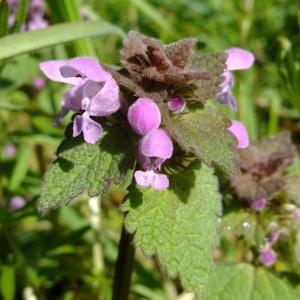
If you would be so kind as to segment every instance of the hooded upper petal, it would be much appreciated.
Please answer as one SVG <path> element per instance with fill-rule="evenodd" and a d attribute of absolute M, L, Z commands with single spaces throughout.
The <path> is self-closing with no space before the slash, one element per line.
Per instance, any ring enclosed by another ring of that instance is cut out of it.
<path fill-rule="evenodd" d="M 140 98 L 133 103 L 130 107 L 128 111 L 128 120 L 131 126 L 135 132 L 141 135 L 145 135 L 154 129 L 156 129 L 160 126 L 161 120 L 161 114 L 159 108 L 153 100 L 146 98 Z"/>
<path fill-rule="evenodd" d="M 173 145 L 171 140 L 165 130 L 161 129 L 155 129 L 143 137 L 140 143 L 140 150 L 141 154 L 147 157 L 152 157 L 164 159 L 167 159 L 171 157 L 173 152 Z"/>
<path fill-rule="evenodd" d="M 226 63 L 227 64 L 227 68 L 229 71 L 236 70 L 241 70 L 250 68 L 253 64 L 255 59 L 254 55 L 249 51 L 239 48 L 231 48 L 226 51 L 228 53 L 228 57 Z"/>
<path fill-rule="evenodd" d="M 94 81 L 105 81 L 108 73 L 102 68 L 96 59 L 88 57 L 77 57 L 66 61 L 66 63 L 60 67 L 60 71 L 62 76 L 66 78 L 75 77 L 87 78 Z"/>
<path fill-rule="evenodd" d="M 234 120 L 233 120 L 231 125 L 228 129 L 229 131 L 233 133 L 236 138 L 238 142 L 237 148 L 247 148 L 249 145 L 249 137 L 247 131 L 245 127 L 241 122 Z"/>
<path fill-rule="evenodd" d="M 45 75 L 45 76 L 54 81 L 66 83 L 74 85 L 77 85 L 81 79 L 79 78 L 73 77 L 69 77 L 67 78 L 61 75 L 60 68 L 65 65 L 67 61 L 65 60 L 51 60 L 49 61 L 43 62 L 39 64 L 39 66 L 42 71 Z"/>

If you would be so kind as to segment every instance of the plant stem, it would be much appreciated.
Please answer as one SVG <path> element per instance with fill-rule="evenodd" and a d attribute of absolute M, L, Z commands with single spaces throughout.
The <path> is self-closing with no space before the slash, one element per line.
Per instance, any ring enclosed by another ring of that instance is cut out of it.
<path fill-rule="evenodd" d="M 119 246 L 118 256 L 115 269 L 112 300 L 128 300 L 128 298 L 130 287 L 131 277 L 133 269 L 134 255 L 135 250 L 132 242 L 133 240 L 133 235 L 126 232 L 124 225 L 123 226 Z"/>

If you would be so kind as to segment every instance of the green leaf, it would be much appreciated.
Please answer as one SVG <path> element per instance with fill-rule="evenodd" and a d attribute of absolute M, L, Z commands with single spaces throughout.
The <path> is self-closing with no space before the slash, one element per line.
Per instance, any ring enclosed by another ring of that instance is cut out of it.
<path fill-rule="evenodd" d="M 101 20 L 95 21 L 87 21 L 73 22 L 51 26 L 47 28 L 35 31 L 18 33 L 7 36 L 0 39 L 1 49 L 0 56 L 0 60 L 6 59 L 14 56 L 52 46 L 68 42 L 82 38 L 106 34 L 113 34 L 118 35 L 124 38 L 125 34 L 120 28 L 111 24 Z"/>
<path fill-rule="evenodd" d="M 13 300 L 15 295 L 15 271 L 14 267 L 6 265 L 3 265 L 1 268 L 0 287 L 1 293 L 3 297 L 4 300 Z"/>
<path fill-rule="evenodd" d="M 106 192 L 111 182 L 118 183 L 125 174 L 126 169 L 130 162 L 130 152 L 128 139 L 120 133 L 111 130 L 95 145 L 84 143 L 81 138 L 68 138 L 63 141 L 58 150 L 58 157 L 45 175 L 42 184 L 39 202 L 39 209 L 43 212 L 61 205 L 67 204 L 82 193 L 87 191 L 90 197 L 98 196 Z"/>
<path fill-rule="evenodd" d="M 29 0 L 20 0 L 18 3 L 18 7 L 15 16 L 15 20 L 13 25 L 11 29 L 11 33 L 14 33 L 20 31 L 21 28 L 24 23 L 25 23 L 27 15 L 29 3 Z"/>
<path fill-rule="evenodd" d="M 211 169 L 195 161 L 183 172 L 176 177 L 171 178 L 171 186 L 168 190 L 161 192 L 150 189 L 142 189 L 134 188 L 129 195 L 129 199 L 122 205 L 122 210 L 128 212 L 125 222 L 126 228 L 130 233 L 135 232 L 135 244 L 141 247 L 147 255 L 157 254 L 160 261 L 171 277 L 179 276 L 185 289 L 190 290 L 202 295 L 208 282 L 213 265 L 213 250 L 217 241 L 217 214 L 220 210 L 221 197 L 218 191 L 218 182 Z"/>
<path fill-rule="evenodd" d="M 235 137 L 227 130 L 231 123 L 225 116 L 214 109 L 210 107 L 206 107 L 206 108 L 185 114 L 172 119 L 167 126 L 173 137 L 185 151 L 195 154 L 198 159 L 210 166 L 216 166 L 224 170 L 229 174 L 237 174 L 239 170 L 237 149 L 236 146 L 237 142 Z"/>
<path fill-rule="evenodd" d="M 194 84 L 197 88 L 195 94 L 196 99 L 201 101 L 213 98 L 215 98 L 216 94 L 221 91 L 220 85 L 225 79 L 223 75 L 224 71 L 227 69 L 226 62 L 227 58 L 227 54 L 223 52 L 216 53 L 207 53 L 194 55 L 190 60 L 186 69 L 197 70 L 201 72 L 206 72 L 210 75 L 211 79 L 209 80 L 200 80 L 194 81 Z"/>
<path fill-rule="evenodd" d="M 30 158 L 32 154 L 32 150 L 29 146 L 24 144 L 19 148 L 17 161 L 13 170 L 9 184 L 9 189 L 10 191 L 14 191 L 18 189 L 22 182 L 25 178 L 30 165 Z"/>
<path fill-rule="evenodd" d="M 207 296 L 202 300 L 239 300 L 243 299 L 252 300 L 294 300 L 299 299 L 300 295 L 299 287 L 295 288 L 287 282 L 266 269 L 261 267 L 257 268 L 249 264 L 236 264 L 222 263 L 224 264 L 219 264 L 214 274 L 213 274 Z"/>
<path fill-rule="evenodd" d="M 7 32 L 8 22 L 9 8 L 8 4 L 6 0 L 0 0 L 0 37 L 5 36 Z"/>

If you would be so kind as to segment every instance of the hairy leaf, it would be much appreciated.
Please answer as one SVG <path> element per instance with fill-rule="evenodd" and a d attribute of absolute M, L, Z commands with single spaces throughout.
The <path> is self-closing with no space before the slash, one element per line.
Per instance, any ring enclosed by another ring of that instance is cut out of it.
<path fill-rule="evenodd" d="M 288 200 L 292 201 L 298 206 L 300 206 L 300 176 L 290 176 L 286 178 L 285 179 L 285 184 L 283 188 L 283 191 Z"/>
<path fill-rule="evenodd" d="M 262 198 L 271 199 L 274 195 L 277 192 L 284 186 L 285 182 L 283 178 L 279 174 L 275 174 L 271 176 L 262 178 L 258 178 L 249 173 L 245 173 L 237 176 L 233 176 L 231 179 L 231 185 L 235 190 L 239 198 L 243 198 L 251 200 Z"/>
<path fill-rule="evenodd" d="M 241 166 L 242 170 L 248 171 L 248 172 L 262 176 L 272 174 L 276 172 L 284 170 L 286 167 L 292 163 L 295 153 L 295 147 L 292 143 L 290 133 L 288 132 L 283 132 L 273 137 L 265 137 L 257 141 L 248 147 L 247 149 L 241 150 L 240 154 L 241 160 Z"/>
<path fill-rule="evenodd" d="M 236 148 L 237 143 L 234 136 L 227 130 L 231 123 L 224 115 L 212 108 L 209 107 L 193 112 L 188 113 L 176 118 L 171 119 L 167 126 L 171 134 L 185 151 L 195 154 L 197 158 L 207 164 L 219 167 L 229 174 L 234 174 L 238 173 L 238 156 Z"/>
<path fill-rule="evenodd" d="M 46 173 L 43 180 L 39 202 L 39 209 L 43 212 L 61 205 L 66 204 L 87 190 L 89 196 L 96 196 L 106 192 L 111 182 L 119 182 L 125 173 L 130 161 L 129 154 L 130 150 L 128 140 L 119 133 L 110 131 L 95 145 L 84 143 L 81 138 L 68 138 L 63 141 L 58 150 L 58 157 L 50 168 Z"/>
<path fill-rule="evenodd" d="M 173 65 L 178 66 L 176 67 L 184 68 L 188 62 L 192 54 L 193 48 L 197 40 L 194 38 L 186 38 L 173 43 L 166 46 L 166 53 L 169 59 L 172 61 Z"/>
<path fill-rule="evenodd" d="M 292 162 L 295 154 L 295 148 L 291 140 L 290 134 L 288 132 L 284 132 L 274 137 L 266 137 L 259 140 L 254 143 L 247 148 L 240 151 L 240 165 L 242 170 L 242 174 L 231 178 L 231 184 L 240 198 L 253 199 L 263 198 L 270 199 L 278 192 L 282 189 L 285 184 L 285 179 L 282 173 Z M 289 191 L 289 185 L 287 183 L 284 190 Z M 294 198 L 292 193 L 289 194 Z M 293 185 L 291 181 L 291 189 Z M 298 182 L 296 179 L 296 185 Z"/>
<path fill-rule="evenodd" d="M 292 286 L 287 282 L 264 268 L 256 268 L 249 264 L 228 264 L 224 263 L 219 265 L 212 277 L 208 294 L 203 300 L 239 300 L 243 299 L 252 300 L 283 300 L 281 299 L 290 300 L 295 300 L 300 298 L 300 288 Z"/>
<path fill-rule="evenodd" d="M 213 53 L 199 54 L 192 56 L 186 68 L 197 71 L 206 73 L 210 75 L 210 80 L 202 80 L 192 81 L 196 88 L 194 92 L 196 100 L 203 101 L 208 99 L 215 98 L 216 94 L 221 91 L 220 85 L 224 80 L 223 74 L 227 67 L 226 64 L 227 54 L 223 52 Z"/>
<path fill-rule="evenodd" d="M 124 43 L 121 53 L 121 61 L 122 65 L 127 71 L 132 79 L 142 85 L 146 89 L 151 89 L 154 85 L 154 89 L 157 89 L 157 82 L 161 88 L 167 89 L 175 85 L 181 86 L 194 81 L 210 81 L 212 85 L 219 84 L 223 81 L 222 75 L 219 80 L 214 77 L 220 73 L 215 70 L 218 68 L 224 70 L 224 62 L 220 67 L 220 59 L 218 61 L 215 57 L 220 57 L 220 54 L 213 56 L 214 60 L 210 59 L 205 65 L 207 70 L 212 72 L 206 72 L 206 70 L 201 70 L 191 64 L 187 65 L 192 53 L 192 48 L 196 40 L 194 39 L 188 39 L 179 41 L 165 47 L 159 40 L 145 36 L 137 32 L 131 31 Z M 195 89 L 195 85 L 190 84 L 189 89 Z M 212 67 L 207 68 L 208 64 Z"/>
<path fill-rule="evenodd" d="M 172 185 L 168 190 L 161 192 L 150 189 L 140 189 L 134 188 L 129 195 L 128 199 L 121 209 L 128 212 L 125 223 L 128 231 L 135 234 L 134 240 L 136 245 L 141 247 L 147 255 L 157 255 L 162 265 L 167 271 L 171 277 L 179 276 L 184 287 L 201 295 L 203 294 L 213 267 L 213 250 L 217 241 L 217 215 L 220 211 L 220 205 L 221 197 L 218 191 L 217 179 L 213 174 L 211 169 L 204 165 L 200 166 L 195 160 L 183 173 L 171 179 Z"/>

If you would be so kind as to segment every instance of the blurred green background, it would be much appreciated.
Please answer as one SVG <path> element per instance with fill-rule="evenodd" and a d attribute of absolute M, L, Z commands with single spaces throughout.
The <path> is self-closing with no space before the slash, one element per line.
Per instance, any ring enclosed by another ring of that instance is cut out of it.
<path fill-rule="evenodd" d="M 95 55 L 103 63 L 118 64 L 118 52 L 122 44 L 121 38 L 113 33 L 100 36 L 46 49 L 13 58 L 1 63 L 0 86 L 0 273 L 0 295 L 5 300 L 18 299 L 110 299 L 114 264 L 117 254 L 117 245 L 123 217 L 117 208 L 120 203 L 117 193 L 112 193 L 103 199 L 101 213 L 92 208 L 84 196 L 67 207 L 62 207 L 44 216 L 38 214 L 36 207 L 42 177 L 49 164 L 55 157 L 55 151 L 63 137 L 65 126 L 69 121 L 70 115 L 58 129 L 51 126 L 60 108 L 60 100 L 66 87 L 46 80 L 46 87 L 38 91 L 32 83 L 36 77 L 41 75 L 37 64 L 43 60 L 68 58 L 77 55 Z M 119 27 L 125 32 L 135 30 L 158 38 L 167 44 L 184 37 L 195 36 L 199 41 L 197 46 L 200 51 L 221 51 L 231 47 L 241 47 L 253 52 L 256 58 L 255 66 L 248 70 L 235 73 L 234 93 L 238 101 L 239 111 L 235 114 L 222 105 L 218 106 L 232 118 L 239 119 L 246 125 L 252 140 L 262 136 L 275 134 L 284 129 L 292 130 L 294 141 L 300 143 L 300 2 L 296 0 L 233 0 L 229 1 L 213 0 L 208 1 L 192 0 L 92 0 L 85 1 L 67 0 L 48 0 L 46 9 L 50 24 L 79 20 L 83 18 L 105 20 Z M 147 258 L 137 251 L 131 294 L 132 299 L 177 299 L 175 284 L 162 274 L 156 260 Z M 25 199 L 25 205 L 13 205 L 17 195 Z M 295 165 L 295 170 L 299 173 L 299 166 Z"/>

